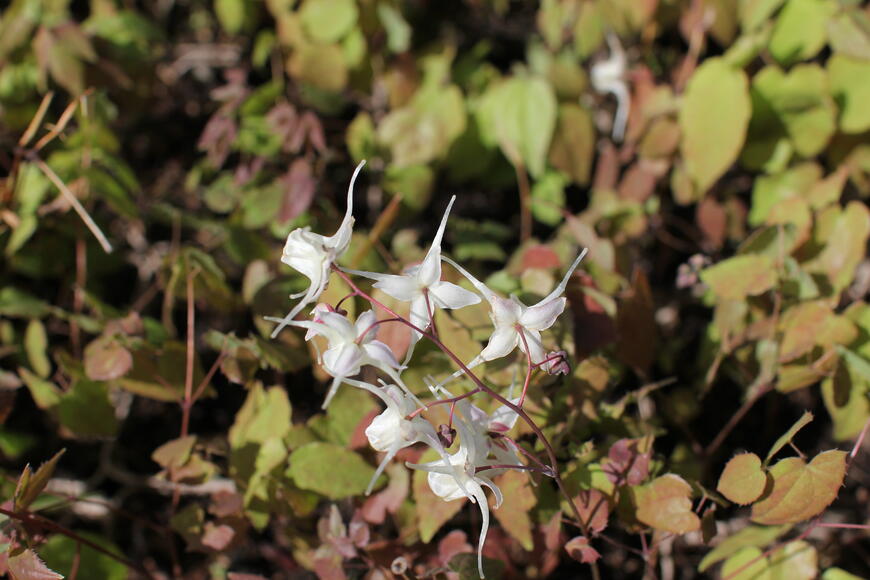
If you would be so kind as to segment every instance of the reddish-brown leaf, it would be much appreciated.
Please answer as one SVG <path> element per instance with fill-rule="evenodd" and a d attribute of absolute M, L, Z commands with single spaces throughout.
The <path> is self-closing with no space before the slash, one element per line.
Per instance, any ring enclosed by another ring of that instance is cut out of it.
<path fill-rule="evenodd" d="M 608 457 L 603 459 L 601 463 L 603 470 L 610 481 L 617 485 L 638 485 L 648 476 L 651 454 L 650 441 L 646 438 L 638 439 L 620 439 L 611 446 L 608 452 Z"/>
<path fill-rule="evenodd" d="M 230 544 L 235 536 L 235 531 L 231 526 L 224 524 L 215 524 L 212 522 L 206 522 L 204 526 L 204 532 L 201 541 L 203 545 L 216 551 L 222 551 Z"/>
<path fill-rule="evenodd" d="M 581 536 L 577 536 L 568 541 L 565 545 L 565 549 L 572 558 L 582 563 L 592 563 L 596 561 L 600 558 L 600 553 L 589 544 L 588 538 Z"/>
<path fill-rule="evenodd" d="M 84 350 L 84 362 L 85 372 L 88 378 L 97 381 L 104 381 L 116 379 L 122 377 L 130 370 L 133 361 L 131 353 L 113 337 L 102 336 L 94 340 Z"/>
<path fill-rule="evenodd" d="M 62 580 L 64 577 L 60 574 L 48 568 L 32 550 L 26 549 L 19 553 L 10 556 L 7 563 L 9 574 L 13 580 Z"/>
<path fill-rule="evenodd" d="M 590 532 L 597 533 L 603 531 L 607 526 L 610 509 L 610 503 L 606 495 L 599 490 L 593 489 L 580 491 L 574 500 L 574 502 L 580 514 L 582 521 Z"/>

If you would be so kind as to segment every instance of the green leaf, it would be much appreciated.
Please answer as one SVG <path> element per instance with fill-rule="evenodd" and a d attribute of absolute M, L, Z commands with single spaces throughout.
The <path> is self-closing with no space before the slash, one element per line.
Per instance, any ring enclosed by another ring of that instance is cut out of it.
<path fill-rule="evenodd" d="M 464 131 L 466 127 L 465 102 L 461 91 L 455 84 L 446 86 L 423 86 L 406 105 L 392 111 L 384 117 L 378 127 L 377 134 L 379 142 L 390 149 L 392 156 L 392 167 L 399 168 L 424 164 L 445 156 L 450 146 Z"/>
<path fill-rule="evenodd" d="M 62 392 L 53 382 L 43 379 L 24 368 L 19 368 L 18 372 L 28 388 L 37 407 L 43 410 L 52 410 L 60 401 Z"/>
<path fill-rule="evenodd" d="M 530 516 L 532 508 L 537 504 L 537 498 L 531 487 L 529 477 L 517 470 L 509 470 L 498 478 L 496 483 L 502 491 L 504 498 L 503 504 L 492 512 L 494 516 L 500 523 L 503 529 L 521 544 L 524 549 L 531 551 L 534 547 L 532 532 L 534 526 Z M 603 511 L 606 513 L 606 506 Z"/>
<path fill-rule="evenodd" d="M 110 437 L 116 434 L 118 429 L 118 421 L 115 415 L 115 409 L 110 402 L 108 394 L 108 387 L 103 383 L 86 380 L 78 380 L 73 384 L 72 388 L 63 394 L 57 408 L 59 420 L 62 426 L 69 430 L 74 436 L 83 438 Z"/>
<path fill-rule="evenodd" d="M 833 51 L 842 55 L 859 59 L 870 60 L 870 18 L 858 5 L 848 8 L 841 6 L 844 10 L 829 20 L 828 25 L 829 40 Z"/>
<path fill-rule="evenodd" d="M 857 266 L 866 256 L 866 246 L 870 232 L 870 212 L 865 203 L 855 200 L 851 202 L 839 213 L 826 237 L 826 245 L 820 254 L 810 263 L 805 263 L 805 270 L 813 272 L 822 272 L 827 275 L 835 292 L 840 292 L 853 282 Z"/>
<path fill-rule="evenodd" d="M 493 85 L 481 97 L 477 114 L 481 129 L 481 136 L 485 143 L 499 146 L 505 156 L 515 166 L 523 165 L 535 178 L 542 174 L 556 123 L 557 103 L 552 87 L 545 80 L 536 77 L 514 76 Z"/>
<path fill-rule="evenodd" d="M 750 547 L 763 548 L 791 529 L 792 525 L 768 526 L 748 525 L 739 531 L 726 538 L 703 558 L 698 567 L 698 572 L 703 572 L 716 563 L 731 556 L 743 548 Z"/>
<path fill-rule="evenodd" d="M 744 547 L 726 560 L 721 571 L 721 577 L 731 580 L 772 580 L 768 570 L 768 561 L 759 548 L 753 547 Z"/>
<path fill-rule="evenodd" d="M 865 359 L 845 348 L 838 347 L 841 358 L 833 374 L 823 380 L 821 388 L 824 403 L 833 422 L 833 436 L 835 440 L 844 441 L 853 439 L 859 435 L 870 416 L 870 398 L 866 395 L 870 387 L 870 366 Z"/>
<path fill-rule="evenodd" d="M 245 402 L 236 415 L 235 421 L 229 432 L 229 441 L 233 448 L 240 447 L 247 443 L 263 443 L 272 438 L 283 438 L 291 428 L 291 406 L 286 391 L 280 387 L 272 387 L 265 389 L 258 383 L 251 388 Z"/>
<path fill-rule="evenodd" d="M 719 298 L 727 300 L 742 300 L 749 296 L 755 296 L 766 292 L 775 286 L 777 279 L 777 275 L 773 258 L 766 255 L 749 254 L 735 256 L 705 269 L 701 273 L 701 278 Z"/>
<path fill-rule="evenodd" d="M 125 565 L 113 558 L 78 542 L 74 539 L 60 534 L 56 534 L 51 536 L 45 544 L 40 547 L 39 553 L 51 567 L 65 574 L 69 574 L 76 563 L 80 572 L 92 578 L 98 578 L 102 580 L 125 580 L 128 576 L 128 570 Z M 114 544 L 102 536 L 90 532 L 78 531 L 78 535 L 120 556 L 121 552 Z"/>
<path fill-rule="evenodd" d="M 773 551 L 769 557 L 769 571 L 771 580 L 812 580 L 818 577 L 818 555 L 816 549 L 808 543 L 802 540 L 796 540 L 787 543 Z"/>
<path fill-rule="evenodd" d="M 727 463 L 721 475 L 716 489 L 732 502 L 742 505 L 750 504 L 761 496 L 767 483 L 767 476 L 761 468 L 761 460 L 755 453 L 744 453 L 735 456 Z"/>
<path fill-rule="evenodd" d="M 51 307 L 46 302 L 36 298 L 30 294 L 12 286 L 4 286 L 0 291 L 0 315 L 13 318 L 40 318 L 45 316 L 51 311 Z"/>
<path fill-rule="evenodd" d="M 587 109 L 572 103 L 560 105 L 557 125 L 548 157 L 551 165 L 569 176 L 574 183 L 584 185 L 589 182 L 595 150 L 596 136 L 591 113 Z"/>
<path fill-rule="evenodd" d="M 863 580 L 863 578 L 836 567 L 832 567 L 825 570 L 825 571 L 821 576 L 821 580 Z"/>
<path fill-rule="evenodd" d="M 301 489 L 313 491 L 334 500 L 363 494 L 375 470 L 357 454 L 338 445 L 322 442 L 314 442 L 303 446 L 290 453 L 290 466 L 287 473 Z"/>
<path fill-rule="evenodd" d="M 802 458 L 792 457 L 781 460 L 769 470 L 774 485 L 768 495 L 753 505 L 751 519 L 757 523 L 771 525 L 800 522 L 816 516 L 823 512 L 837 496 L 844 479 L 846 468 L 846 451 L 833 450 L 820 453 L 807 465 Z"/>
<path fill-rule="evenodd" d="M 765 459 L 765 466 L 770 460 L 774 456 L 793 439 L 797 432 L 812 421 L 814 417 L 812 413 L 806 410 L 801 417 L 781 436 L 777 440 L 771 448 Z"/>
<path fill-rule="evenodd" d="M 221 26 L 228 35 L 237 35 L 244 29 L 248 27 L 252 19 L 252 13 L 256 7 L 250 0 L 214 0 L 214 9 L 219 22 Z"/>
<path fill-rule="evenodd" d="M 771 175 L 761 176 L 754 181 L 752 193 L 752 205 L 748 218 L 749 224 L 756 226 L 766 222 L 773 208 L 784 201 L 796 197 L 809 197 L 809 193 L 822 176 L 822 169 L 818 164 L 811 162 L 804 162 L 785 171 Z"/>
<path fill-rule="evenodd" d="M 687 173 L 700 191 L 705 193 L 712 185 L 734 162 L 744 142 L 751 111 L 747 79 L 743 71 L 732 67 L 720 58 L 712 58 L 704 61 L 691 78 L 687 86 L 679 116 L 679 123 L 682 134 L 681 151 Z"/>
<path fill-rule="evenodd" d="M 30 506 L 42 492 L 53 475 L 57 464 L 60 459 L 64 454 L 66 450 L 62 449 L 50 459 L 44 463 L 31 475 L 29 464 L 25 466 L 24 470 L 16 487 L 14 501 L 14 511 L 28 510 Z"/>
<path fill-rule="evenodd" d="M 313 39 L 322 43 L 330 43 L 337 42 L 347 34 L 356 23 L 358 18 L 358 10 L 355 0 L 305 0 L 299 11 L 302 24 L 307 34 Z"/>
<path fill-rule="evenodd" d="M 387 35 L 387 45 L 390 51 L 394 53 L 399 53 L 407 51 L 410 46 L 412 34 L 412 29 L 399 10 L 395 7 L 386 3 L 378 3 L 377 8 L 378 17 Z"/>
<path fill-rule="evenodd" d="M 32 319 L 26 328 L 24 341 L 27 357 L 30 364 L 34 371 L 42 378 L 47 378 L 51 372 L 51 363 L 48 357 L 47 351 L 48 341 L 46 331 L 44 325 L 37 319 Z"/>
<path fill-rule="evenodd" d="M 870 100 L 870 61 L 847 57 L 843 55 L 835 54 L 828 60 L 827 67 L 830 80 L 832 94 L 840 110 L 840 117 L 839 122 L 841 130 L 846 133 L 860 133 L 870 129 L 870 111 L 866 105 Z"/>
<path fill-rule="evenodd" d="M 827 41 L 827 26 L 828 20 L 835 12 L 836 6 L 833 2 L 826 0 L 788 0 L 778 17 L 770 40 L 769 49 L 773 57 L 781 64 L 785 66 L 814 57 L 825 45 Z"/>
<path fill-rule="evenodd" d="M 566 180 L 561 174 L 554 172 L 547 172 L 533 186 L 531 192 L 531 207 L 534 217 L 541 222 L 553 226 L 559 224 L 563 220 L 562 211 L 565 205 L 565 190 Z"/>

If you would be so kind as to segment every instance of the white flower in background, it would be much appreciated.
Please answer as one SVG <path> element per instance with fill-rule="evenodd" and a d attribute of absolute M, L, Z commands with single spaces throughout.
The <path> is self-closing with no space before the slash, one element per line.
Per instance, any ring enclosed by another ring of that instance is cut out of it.
<path fill-rule="evenodd" d="M 352 215 L 353 205 L 353 185 L 366 161 L 362 161 L 355 169 L 348 189 L 346 213 L 340 226 L 333 236 L 327 237 L 311 232 L 310 227 L 298 228 L 290 232 L 285 244 L 281 261 L 309 278 L 310 282 L 307 290 L 298 294 L 291 295 L 291 298 L 302 297 L 301 301 L 282 319 L 266 318 L 280 323 L 270 335 L 274 339 L 305 306 L 317 300 L 325 289 L 328 283 L 331 266 L 346 250 L 351 240 L 354 219 Z"/>
<path fill-rule="evenodd" d="M 473 293 L 447 281 L 441 281 L 441 244 L 448 217 L 456 196 L 452 196 L 429 250 L 421 263 L 409 268 L 401 275 L 395 275 L 353 270 L 344 270 L 350 273 L 376 280 L 374 287 L 381 289 L 384 293 L 399 301 L 410 302 L 410 322 L 422 330 L 427 330 L 434 317 L 435 308 L 456 309 L 479 303 L 481 298 Z M 412 334 L 406 360 L 410 360 L 415 346 L 422 336 L 417 330 L 411 329 Z"/>
<path fill-rule="evenodd" d="M 547 358 L 541 339 L 541 332 L 551 327 L 564 310 L 566 305 L 566 298 L 562 296 L 573 272 L 587 252 L 585 248 L 572 264 L 559 284 L 549 295 L 533 306 L 526 306 L 513 295 L 508 299 L 500 297 L 455 262 L 446 257 L 442 258 L 459 270 L 489 302 L 492 309 L 491 318 L 495 327 L 487 345 L 467 366 L 470 368 L 478 364 L 506 356 L 518 347 L 525 352 L 533 364 L 541 363 Z M 461 371 L 452 375 L 458 377 Z"/>
<path fill-rule="evenodd" d="M 400 367 L 389 347 L 384 343 L 375 339 L 377 318 L 372 310 L 365 311 L 358 316 L 354 324 L 343 315 L 324 308 L 315 309 L 316 318 L 312 321 L 288 321 L 289 325 L 308 329 L 306 341 L 318 335 L 327 338 L 328 347 L 321 357 L 322 366 L 327 373 L 334 378 L 323 404 L 324 409 L 328 406 L 341 383 L 350 377 L 359 373 L 362 366 L 369 365 L 376 367 L 408 393 L 417 404 L 424 406 L 407 388 L 401 380 L 397 371 Z"/>
<path fill-rule="evenodd" d="M 379 465 L 366 490 L 366 495 L 370 494 L 376 481 L 389 463 L 401 449 L 419 442 L 426 443 L 440 453 L 445 461 L 445 465 L 449 464 L 449 458 L 440 443 L 434 428 L 429 422 L 420 416 L 416 416 L 409 420 L 407 417 L 418 408 L 414 401 L 401 389 L 393 384 L 379 388 L 367 383 L 347 378 L 345 383 L 371 392 L 381 399 L 387 407 L 383 412 L 374 418 L 364 432 L 372 448 L 386 454 Z"/>
<path fill-rule="evenodd" d="M 488 451 L 487 443 L 465 419 L 461 413 L 456 413 L 456 424 L 460 439 L 460 449 L 455 453 L 448 456 L 448 461 L 435 461 L 423 464 L 406 464 L 408 467 L 428 472 L 428 482 L 432 492 L 447 502 L 465 497 L 477 504 L 481 512 L 482 522 L 478 546 L 478 565 L 480 578 L 484 577 L 482 561 L 482 550 L 489 527 L 489 509 L 483 486 L 489 487 L 495 496 L 497 509 L 501 505 L 503 498 L 501 491 L 489 477 L 499 472 L 487 469 L 492 463 L 487 459 Z"/>
<path fill-rule="evenodd" d="M 610 51 L 610 58 L 595 64 L 591 71 L 591 82 L 595 90 L 600 93 L 613 93 L 617 100 L 617 109 L 613 124 L 612 135 L 614 140 L 621 141 L 624 135 L 630 104 L 630 95 L 625 77 L 626 67 L 626 57 L 617 36 L 611 33 L 607 35 L 607 40 Z"/>

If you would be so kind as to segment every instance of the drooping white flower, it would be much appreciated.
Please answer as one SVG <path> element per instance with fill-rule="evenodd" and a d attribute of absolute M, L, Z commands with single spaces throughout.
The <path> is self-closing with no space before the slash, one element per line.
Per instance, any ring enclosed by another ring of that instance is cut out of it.
<path fill-rule="evenodd" d="M 448 456 L 440 443 L 434 428 L 428 421 L 418 415 L 410 419 L 406 418 L 418 408 L 414 401 L 400 388 L 394 385 L 389 385 L 379 388 L 367 383 L 347 378 L 346 383 L 373 393 L 385 403 L 386 407 L 382 413 L 375 417 L 365 431 L 366 436 L 372 448 L 386 454 L 379 465 L 366 490 L 366 495 L 370 494 L 376 481 L 389 463 L 401 449 L 419 442 L 426 443 L 440 453 L 447 465 Z"/>
<path fill-rule="evenodd" d="M 501 505 L 503 498 L 501 491 L 490 478 L 496 471 L 487 469 L 493 463 L 487 459 L 488 449 L 486 442 L 469 424 L 462 414 L 458 412 L 455 424 L 459 433 L 460 441 L 460 448 L 456 453 L 449 455 L 446 463 L 440 460 L 422 464 L 406 464 L 408 467 L 428 472 L 428 483 L 433 493 L 447 502 L 464 497 L 477 504 L 481 512 L 482 522 L 478 545 L 478 565 L 480 578 L 484 578 L 482 551 L 489 525 L 489 508 L 483 487 L 489 487 L 495 496 L 497 509 Z"/>
<path fill-rule="evenodd" d="M 341 383 L 360 372 L 362 366 L 369 365 L 376 367 L 402 388 L 416 402 L 422 406 L 418 399 L 406 388 L 397 371 L 400 367 L 389 347 L 384 343 L 375 339 L 377 318 L 372 310 L 365 311 L 358 316 L 354 324 L 345 316 L 336 312 L 321 309 L 316 312 L 316 319 L 312 321 L 288 321 L 289 325 L 308 329 L 306 341 L 318 335 L 327 338 L 328 347 L 321 357 L 322 366 L 327 373 L 334 378 L 323 404 L 324 409 L 328 406 Z"/>
<path fill-rule="evenodd" d="M 346 270 L 347 272 L 376 280 L 374 287 L 381 289 L 384 293 L 399 301 L 410 302 L 410 322 L 419 329 L 425 331 L 433 320 L 435 309 L 456 309 L 479 303 L 479 296 L 452 283 L 441 280 L 441 244 L 449 214 L 456 197 L 452 196 L 426 256 L 420 264 L 410 267 L 401 275 L 395 275 L 353 270 Z M 412 334 L 406 361 L 410 359 L 416 344 L 422 336 L 417 330 L 411 329 Z"/>
<path fill-rule="evenodd" d="M 617 100 L 617 109 L 613 124 L 612 135 L 614 140 L 621 141 L 624 135 L 630 104 L 630 95 L 625 77 L 626 69 L 626 57 L 618 38 L 612 33 L 607 35 L 607 41 L 610 51 L 610 56 L 607 60 L 596 63 L 591 70 L 591 82 L 596 91 L 600 93 L 613 93 Z"/>
<path fill-rule="evenodd" d="M 308 289 L 298 294 L 291 295 L 291 298 L 303 297 L 298 304 L 282 319 L 267 318 L 280 323 L 271 334 L 272 338 L 276 337 L 305 306 L 317 300 L 327 286 L 331 267 L 336 260 L 346 251 L 351 239 L 354 220 L 352 213 L 353 209 L 353 185 L 366 161 L 362 161 L 355 169 L 347 193 L 347 206 L 344 218 L 335 234 L 329 237 L 311 232 L 310 227 L 298 228 L 290 232 L 285 244 L 281 261 L 306 276 L 310 281 Z"/>
<path fill-rule="evenodd" d="M 513 295 L 506 299 L 498 295 L 456 263 L 448 258 L 442 258 L 460 271 L 489 302 L 492 310 L 491 318 L 495 327 L 486 347 L 466 366 L 470 368 L 478 364 L 506 356 L 518 347 L 525 352 L 533 364 L 544 362 L 546 355 L 540 333 L 550 327 L 564 310 L 566 305 L 566 298 L 562 295 L 573 272 L 587 252 L 585 248 L 572 264 L 559 284 L 549 295 L 533 306 L 526 306 Z"/>
<path fill-rule="evenodd" d="M 485 446 L 487 454 L 491 455 L 495 464 L 504 465 L 523 465 L 512 441 L 501 436 L 507 433 L 513 428 L 519 417 L 515 411 L 506 405 L 501 405 L 490 414 L 473 404 L 467 398 L 456 402 L 456 408 L 467 421 L 466 425 L 473 431 L 478 441 L 482 441 Z M 436 398 L 454 398 L 453 394 L 441 385 L 433 385 L 428 386 Z M 520 397 L 507 399 L 516 406 L 520 401 Z M 506 469 L 493 469 L 492 476 L 501 473 Z"/>

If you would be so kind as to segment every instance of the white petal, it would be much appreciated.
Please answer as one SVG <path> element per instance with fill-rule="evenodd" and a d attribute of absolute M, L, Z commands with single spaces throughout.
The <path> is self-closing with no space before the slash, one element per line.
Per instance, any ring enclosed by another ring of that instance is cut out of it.
<path fill-rule="evenodd" d="M 450 211 L 457 196 L 452 196 L 443 216 L 438 229 L 430 247 L 417 273 L 418 279 L 422 286 L 430 286 L 440 280 L 441 274 L 440 255 L 443 236 Z"/>
<path fill-rule="evenodd" d="M 374 284 L 374 287 L 380 289 L 386 294 L 397 300 L 407 302 L 413 300 L 420 292 L 419 286 L 415 277 L 404 275 L 386 275 Z"/>
<path fill-rule="evenodd" d="M 365 430 L 365 434 L 372 448 L 378 451 L 385 452 L 394 446 L 404 447 L 401 435 L 401 425 L 402 417 L 397 414 L 394 410 L 387 408 L 380 414 L 376 416 Z"/>
<path fill-rule="evenodd" d="M 377 318 L 373 310 L 368 310 L 360 314 L 359 314 L 354 324 L 355 335 L 357 340 L 362 343 L 367 342 L 374 338 L 378 328 L 372 326 L 377 322 Z"/>
<path fill-rule="evenodd" d="M 547 302 L 561 296 L 564 292 L 573 273 L 587 253 L 589 248 L 584 248 L 583 250 L 574 261 L 565 274 L 559 285 L 547 296 L 540 302 Z"/>
<path fill-rule="evenodd" d="M 485 494 L 481 486 L 478 484 L 473 486 L 469 485 L 481 512 L 482 519 L 481 530 L 478 543 L 478 566 L 480 579 L 484 579 L 484 575 L 482 555 L 482 549 L 488 532 L 489 522 L 489 509 Z"/>
<path fill-rule="evenodd" d="M 359 276 L 377 281 L 392 276 L 391 274 L 378 273 L 352 269 L 348 268 L 341 268 L 342 271 L 348 274 Z"/>
<path fill-rule="evenodd" d="M 327 240 L 327 245 L 334 250 L 336 258 L 343 254 L 351 240 L 354 221 L 352 214 L 353 210 L 353 190 L 355 182 L 366 161 L 361 161 L 356 168 L 354 172 L 348 188 L 346 213 L 339 228 L 333 236 Z"/>
<path fill-rule="evenodd" d="M 396 446 L 386 450 L 386 454 L 380 463 L 377 469 L 373 475 L 369 483 L 365 492 L 366 496 L 370 495 L 375 483 L 391 460 L 393 459 L 402 446 Z"/>
<path fill-rule="evenodd" d="M 384 370 L 384 368 L 398 368 L 399 366 L 394 354 L 386 344 L 377 340 L 372 340 L 362 346 L 362 350 L 365 352 L 367 363 Z"/>
<path fill-rule="evenodd" d="M 335 377 L 332 382 L 322 405 L 322 409 L 326 410 L 335 395 L 338 389 L 342 382 L 342 377 Z"/>
<path fill-rule="evenodd" d="M 518 415 L 515 411 L 504 405 L 500 405 L 489 417 L 489 426 L 495 426 L 494 430 L 490 427 L 491 430 L 502 432 L 509 431 L 515 424 L 518 418 Z M 511 403 L 518 404 L 519 398 L 511 400 Z M 499 424 L 496 426 L 493 424 Z"/>
<path fill-rule="evenodd" d="M 425 296 L 421 294 L 415 297 L 411 303 L 409 321 L 421 330 L 427 330 L 431 323 L 429 307 Z"/>
<path fill-rule="evenodd" d="M 460 272 L 488 301 L 492 302 L 492 298 L 497 296 L 495 293 L 468 272 L 461 266 L 451 259 L 445 256 L 442 256 L 442 260 L 450 264 Z"/>
<path fill-rule="evenodd" d="M 520 337 L 519 344 L 521 350 L 527 354 L 531 360 L 533 364 L 539 363 L 546 359 L 546 352 L 542 343 L 540 333 L 537 331 L 524 328 L 522 329 L 524 341 Z"/>
<path fill-rule="evenodd" d="M 428 483 L 433 493 L 445 501 L 450 501 L 466 497 L 466 493 L 460 488 L 456 481 L 455 477 L 451 474 L 445 474 L 430 471 L 427 478 Z"/>
<path fill-rule="evenodd" d="M 488 343 L 478 357 L 485 361 L 489 361 L 503 357 L 510 353 L 516 347 L 519 336 L 515 328 L 510 327 L 496 329 L 490 338 Z"/>
<path fill-rule="evenodd" d="M 446 309 L 456 309 L 479 303 L 481 299 L 478 295 L 447 281 L 440 281 L 429 286 L 429 291 L 430 299 L 436 306 Z"/>
<path fill-rule="evenodd" d="M 336 312 L 324 312 L 319 315 L 319 323 L 327 327 L 333 334 L 336 338 L 334 339 L 330 338 L 330 346 L 336 346 L 338 342 L 354 342 L 357 337 L 356 330 L 353 324 L 349 321 L 347 317 Z"/>
<path fill-rule="evenodd" d="M 363 357 L 363 351 L 359 346 L 353 343 L 344 343 L 329 349 L 323 354 L 323 367 L 332 377 L 346 377 L 355 375 L 359 373 L 361 364 Z"/>
<path fill-rule="evenodd" d="M 505 299 L 494 295 L 489 301 L 492 308 L 491 314 L 493 321 L 497 327 L 510 327 L 516 324 L 526 307 L 514 296 L 509 299 Z"/>
<path fill-rule="evenodd" d="M 549 301 L 542 301 L 534 306 L 528 307 L 525 310 L 520 316 L 518 321 L 520 325 L 526 328 L 538 331 L 546 330 L 555 323 L 556 319 L 564 312 L 567 300 L 563 296 Z"/>

